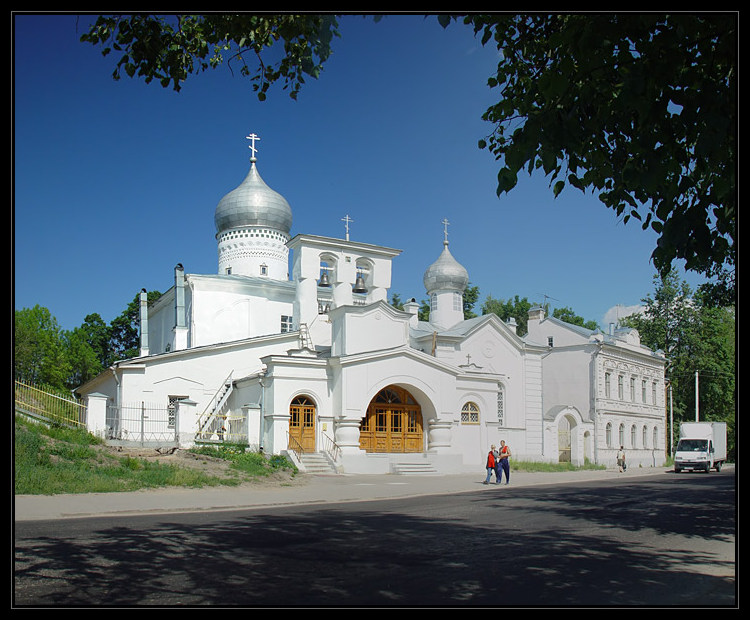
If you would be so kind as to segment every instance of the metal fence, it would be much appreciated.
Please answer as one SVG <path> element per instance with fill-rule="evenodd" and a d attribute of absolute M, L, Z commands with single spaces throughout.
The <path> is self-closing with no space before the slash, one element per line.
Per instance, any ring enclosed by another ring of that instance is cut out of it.
<path fill-rule="evenodd" d="M 107 409 L 106 420 L 108 439 L 126 442 L 135 442 L 145 444 L 167 444 L 177 443 L 178 437 L 174 408 L 141 402 L 137 403 L 118 405 L 108 405 Z"/>
<path fill-rule="evenodd" d="M 33 417 L 49 422 L 62 424 L 79 428 L 85 428 L 87 419 L 86 414 L 86 406 L 72 398 L 57 394 L 51 389 L 26 383 L 15 379 L 15 409 Z"/>

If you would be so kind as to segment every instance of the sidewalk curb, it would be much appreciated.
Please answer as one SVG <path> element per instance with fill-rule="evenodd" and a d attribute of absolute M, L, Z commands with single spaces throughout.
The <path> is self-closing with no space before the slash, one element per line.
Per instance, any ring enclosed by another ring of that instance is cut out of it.
<path fill-rule="evenodd" d="M 606 479 L 626 481 L 655 475 L 673 473 L 672 468 L 659 467 L 620 473 L 613 469 L 546 473 L 513 472 L 511 485 L 483 485 L 482 474 L 422 475 L 305 475 L 301 484 L 273 487 L 250 485 L 238 487 L 215 487 L 198 489 L 176 488 L 138 491 L 123 493 L 105 493 L 45 496 L 15 496 L 14 501 L 15 522 L 45 520 L 102 517 L 114 517 L 214 511 L 251 510 L 297 505 L 320 505 L 368 501 L 377 501 L 462 493 L 475 493 L 494 488 L 500 493 L 537 486 L 583 483 Z"/>

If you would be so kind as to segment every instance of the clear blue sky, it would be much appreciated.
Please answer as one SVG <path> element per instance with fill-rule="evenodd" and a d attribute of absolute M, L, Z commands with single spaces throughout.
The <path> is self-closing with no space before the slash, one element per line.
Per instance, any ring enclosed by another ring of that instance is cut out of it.
<path fill-rule="evenodd" d="M 469 28 L 456 23 L 444 30 L 434 17 L 388 15 L 381 23 L 351 15 L 340 20 L 342 34 L 320 79 L 309 79 L 296 102 L 277 87 L 266 102 L 258 102 L 248 81 L 224 67 L 189 78 L 180 93 L 135 79 L 112 80 L 114 61 L 78 39 L 93 16 L 14 15 L 14 227 L 15 309 L 46 306 L 64 329 L 76 328 L 89 313 L 99 313 L 107 323 L 120 314 L 141 289 L 165 291 L 172 285 L 174 264 L 182 263 L 188 273 L 217 273 L 218 265 L 213 217 L 217 202 L 243 180 L 249 168 L 248 133 L 259 134 L 258 169 L 268 185 L 285 196 L 293 209 L 293 232 L 344 238 L 343 216 L 352 217 L 351 239 L 403 250 L 394 263 L 391 293 L 424 300 L 423 273 L 442 251 L 443 218 L 448 218 L 450 249 L 480 290 L 480 299 L 519 297 L 540 303 L 546 294 L 552 307 L 571 307 L 577 314 L 606 326 L 611 308 L 634 306 L 655 290 L 650 256 L 657 238 L 636 223 L 624 225 L 595 198 L 568 187 L 556 200 L 542 175 L 523 178 L 512 194 L 496 197 L 497 162 L 476 143 L 492 129 L 480 116 L 498 95 L 485 84 L 496 66 L 497 50 L 482 47 Z M 685 273 L 693 289 L 702 280 Z"/>

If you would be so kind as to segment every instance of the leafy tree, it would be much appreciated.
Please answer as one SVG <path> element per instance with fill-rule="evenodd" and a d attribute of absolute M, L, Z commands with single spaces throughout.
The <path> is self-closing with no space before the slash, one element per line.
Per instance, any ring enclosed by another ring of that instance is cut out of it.
<path fill-rule="evenodd" d="M 673 408 L 677 431 L 680 421 L 694 421 L 696 400 L 695 377 L 697 371 L 699 380 L 698 409 L 701 420 L 726 421 L 730 430 L 730 450 L 734 450 L 735 443 L 736 373 L 735 357 L 736 319 L 734 307 L 719 307 L 705 303 L 701 295 L 694 295 L 689 286 L 678 277 L 674 270 L 665 276 L 655 278 L 656 289 L 654 295 L 643 300 L 646 305 L 645 313 L 625 318 L 624 323 L 639 330 L 642 343 L 651 348 L 663 350 L 667 357 L 666 375 L 672 388 Z"/>
<path fill-rule="evenodd" d="M 140 352 L 140 294 L 137 294 L 124 311 L 110 323 L 110 328 L 108 351 L 108 366 L 118 360 L 127 359 L 138 356 Z M 149 305 L 154 302 L 162 295 L 157 291 L 149 291 L 147 295 Z"/>
<path fill-rule="evenodd" d="M 68 362 L 69 371 L 65 381 L 67 389 L 73 389 L 98 375 L 102 371 L 103 366 L 89 340 L 89 335 L 85 327 L 81 326 L 69 331 L 64 334 L 65 352 Z"/>
<path fill-rule="evenodd" d="M 82 338 L 92 349 L 101 367 L 109 366 L 109 350 L 110 328 L 101 317 L 98 313 L 93 313 L 86 316 L 82 325 L 76 330 L 80 330 Z"/>
<path fill-rule="evenodd" d="M 307 76 L 317 78 L 331 52 L 330 41 L 339 34 L 336 16 L 306 14 L 298 15 L 244 14 L 219 14 L 157 16 L 148 14 L 100 16 L 85 35 L 81 35 L 81 41 L 102 46 L 102 54 L 106 56 L 113 52 L 122 52 L 112 76 L 119 81 L 123 72 L 130 77 L 139 76 L 149 83 L 156 79 L 164 88 L 170 86 L 178 92 L 187 77 L 221 65 L 226 57 L 230 67 L 236 63 L 242 76 L 250 76 L 254 89 L 261 100 L 266 99 L 268 88 L 281 79 L 295 100 Z M 277 63 L 268 63 L 266 57 L 279 41 L 284 49 Z M 252 59 L 252 66 L 248 64 L 248 58 Z"/>
<path fill-rule="evenodd" d="M 506 322 L 511 318 L 515 319 L 517 326 L 517 335 L 524 336 L 528 331 L 527 325 L 528 321 L 528 313 L 533 305 L 526 297 L 522 299 L 517 295 L 512 299 L 503 300 L 494 298 L 489 294 L 481 308 L 483 315 L 493 313 L 497 315 L 500 319 Z"/>
<path fill-rule="evenodd" d="M 30 309 L 15 310 L 14 325 L 14 377 L 31 383 L 44 384 L 60 389 L 66 389 L 66 380 L 69 373 L 69 364 L 66 356 L 62 330 L 47 308 L 37 305 Z"/>
<path fill-rule="evenodd" d="M 479 298 L 480 294 L 479 287 L 468 285 L 463 295 L 463 303 L 464 319 L 469 319 L 478 316 L 472 311 Z"/>
<path fill-rule="evenodd" d="M 436 17 L 443 27 L 460 20 L 501 52 L 496 74 L 489 78 L 488 85 L 499 90 L 499 102 L 488 109 L 482 117 L 495 126 L 491 134 L 478 142 L 502 162 L 498 174 L 497 195 L 513 190 L 520 171 L 543 170 L 556 197 L 567 185 L 593 193 L 625 223 L 633 217 L 659 235 L 652 258 L 661 275 L 667 275 L 676 259 L 684 260 L 687 268 L 714 279 L 706 299 L 719 303 L 734 299 L 736 250 L 737 16 L 732 13 L 689 13 L 661 14 L 651 13 L 501 14 Z M 329 15 L 207 15 L 199 16 L 101 15 L 80 40 L 102 47 L 102 53 L 121 52 L 113 76 L 139 76 L 179 90 L 187 76 L 224 63 L 239 63 L 242 76 L 250 76 L 259 99 L 265 99 L 270 85 L 279 80 L 295 99 L 307 76 L 317 77 L 330 54 L 332 38 L 339 36 L 337 19 Z M 267 65 L 263 54 L 280 41 L 284 45 L 280 61 Z M 250 56 L 257 68 L 247 65 Z"/>
<path fill-rule="evenodd" d="M 494 125 L 494 131 L 479 143 L 503 162 L 498 174 L 498 195 L 513 189 L 520 171 L 543 170 L 556 197 L 567 185 L 597 193 L 600 200 L 626 222 L 633 217 L 660 234 L 652 258 L 661 275 L 668 274 L 675 259 L 683 259 L 688 269 L 719 279 L 717 291 L 733 297 L 736 231 L 737 17 L 733 13 L 695 14 L 660 14 L 638 13 L 495 15 L 468 15 L 462 21 L 472 26 L 485 45 L 491 40 L 501 53 L 496 75 L 489 79 L 489 87 L 499 89 L 500 101 L 487 110 L 483 118 Z M 440 16 L 445 27 L 452 18 Z"/>
<path fill-rule="evenodd" d="M 397 293 L 392 293 L 390 305 L 399 310 L 404 310 L 404 303 L 401 299 L 400 295 Z"/>
<path fill-rule="evenodd" d="M 569 307 L 565 307 L 563 308 L 555 308 L 553 311 L 552 316 L 565 322 L 571 324 L 583 327 L 587 329 L 594 330 L 598 329 L 598 323 L 593 320 L 586 321 L 578 315 Z"/>

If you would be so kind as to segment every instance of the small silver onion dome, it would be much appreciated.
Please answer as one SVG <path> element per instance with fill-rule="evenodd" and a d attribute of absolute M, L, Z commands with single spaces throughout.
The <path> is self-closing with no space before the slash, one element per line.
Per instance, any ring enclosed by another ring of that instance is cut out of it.
<path fill-rule="evenodd" d="M 452 290 L 464 292 L 468 284 L 469 280 L 468 272 L 461 264 L 457 262 L 448 249 L 448 242 L 445 240 L 443 251 L 436 261 L 426 270 L 423 280 L 425 289 L 428 294 L 434 291 L 441 290 Z"/>
<path fill-rule="evenodd" d="M 218 204 L 215 211 L 215 223 L 217 234 L 230 229 L 245 226 L 263 226 L 289 234 L 292 223 L 292 212 L 290 206 L 284 197 L 266 185 L 257 170 L 255 160 L 251 159 L 251 168 L 243 182 L 235 189 L 224 196 Z"/>

